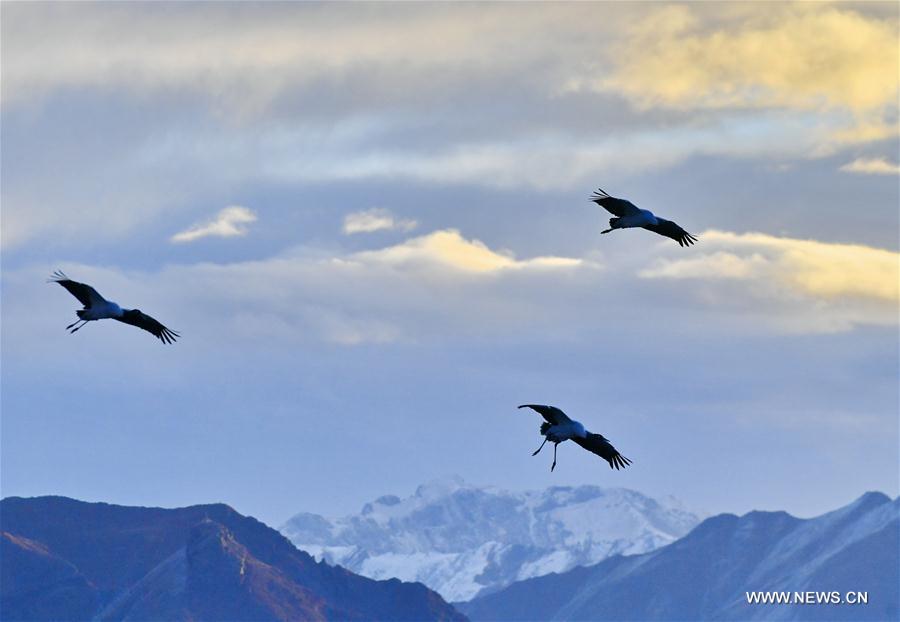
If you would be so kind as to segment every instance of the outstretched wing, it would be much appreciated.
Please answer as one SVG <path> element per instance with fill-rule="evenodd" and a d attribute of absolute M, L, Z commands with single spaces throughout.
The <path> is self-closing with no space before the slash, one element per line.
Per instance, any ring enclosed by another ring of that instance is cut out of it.
<path fill-rule="evenodd" d="M 629 201 L 611 196 L 601 189 L 599 189 L 592 195 L 591 200 L 604 208 L 615 216 L 622 217 L 638 214 L 640 212 L 639 208 Z"/>
<path fill-rule="evenodd" d="M 121 317 L 113 318 L 119 321 L 138 327 L 149 332 L 158 338 L 164 343 L 174 343 L 176 338 L 180 337 L 179 333 L 172 331 L 150 316 L 145 314 L 138 309 L 125 311 Z"/>
<path fill-rule="evenodd" d="M 643 228 L 664 236 L 668 237 L 677 241 L 682 247 L 691 245 L 697 241 L 696 237 L 690 234 L 674 222 L 663 219 L 657 217 L 658 224 L 654 225 L 644 225 Z"/>
<path fill-rule="evenodd" d="M 81 302 L 86 309 L 98 304 L 107 302 L 94 288 L 88 285 L 70 280 L 65 274 L 58 270 L 53 273 L 48 281 L 58 283 Z"/>
<path fill-rule="evenodd" d="M 570 422 L 571 420 L 562 410 L 554 406 L 533 404 L 525 404 L 517 407 L 520 408 L 530 408 L 541 414 L 546 421 L 552 425 L 558 425 L 564 423 Z"/>
<path fill-rule="evenodd" d="M 611 444 L 606 438 L 599 434 L 589 433 L 585 438 L 575 437 L 571 439 L 585 449 L 607 460 L 611 468 L 619 469 L 631 464 L 631 461 L 620 454 Z"/>

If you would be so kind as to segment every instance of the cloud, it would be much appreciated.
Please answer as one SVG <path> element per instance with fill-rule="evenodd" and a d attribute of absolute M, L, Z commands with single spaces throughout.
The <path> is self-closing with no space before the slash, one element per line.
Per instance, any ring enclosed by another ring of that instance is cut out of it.
<path fill-rule="evenodd" d="M 890 97 L 897 72 L 882 75 L 897 55 L 884 52 L 884 32 L 893 33 L 890 12 L 819 5 L 744 11 L 714 3 L 673 6 L 575 3 L 543 6 L 503 4 L 480 7 L 463 5 L 375 6 L 361 12 L 339 4 L 322 8 L 284 3 L 249 12 L 228 4 L 187 4 L 174 14 L 139 3 L 109 4 L 14 3 L 5 9 L 3 24 L 4 149 L 18 157 L 3 160 L 4 247 L 20 247 L 37 237 L 78 242 L 86 234 L 112 242 L 171 220 L 182 206 L 216 200 L 221 187 L 254 193 L 266 185 L 324 183 L 358 180 L 570 191 L 576 186 L 592 186 L 597 176 L 638 177 L 708 155 L 783 162 L 817 155 L 841 145 L 882 140 L 896 132 Z M 641 42 L 651 36 L 635 25 L 645 21 L 659 29 L 660 41 Z M 781 54 L 770 73 L 767 49 Z M 789 62 L 794 45 L 800 55 L 796 69 Z M 596 37 L 597 15 L 605 26 L 603 38 Z M 40 182 L 51 171 L 55 180 L 52 189 Z M 146 180 L 167 179 L 165 188 Z M 425 223 L 416 211 L 405 214 Z M 96 131 L 71 133 L 80 126 Z"/>
<path fill-rule="evenodd" d="M 299 86 L 335 84 L 364 73 L 378 74 L 379 92 L 390 98 L 413 90 L 417 99 L 450 80 L 455 71 L 467 79 L 522 68 L 554 48 L 559 55 L 577 52 L 559 32 L 576 28 L 586 36 L 592 29 L 586 18 L 592 14 L 590 8 L 575 6 L 532 11 L 502 6 L 475 7 L 459 6 L 375 7 L 362 11 L 338 5 L 322 9 L 285 5 L 250 11 L 228 6 L 186 6 L 175 15 L 138 6 L 106 7 L 14 7 L 4 14 L 4 101 L 21 102 L 63 88 L 120 86 L 139 93 L 184 89 L 209 95 L 227 112 L 253 115 L 265 109 L 283 93 Z M 524 39 L 531 43 L 512 56 L 500 52 Z M 613 20 L 620 11 L 606 10 L 607 19 Z"/>
<path fill-rule="evenodd" d="M 710 231 L 689 251 L 668 240 L 641 246 L 642 253 L 629 252 L 642 232 L 625 232 L 578 257 L 521 257 L 450 230 L 439 230 L 372 251 L 338 253 L 302 246 L 260 259 L 221 263 L 171 264 L 154 271 L 132 271 L 63 262 L 57 265 L 73 278 L 90 283 L 119 303 L 140 307 L 184 335 L 178 348 L 193 359 L 180 363 L 189 367 L 209 358 L 255 356 L 268 360 L 346 348 L 380 348 L 385 345 L 471 347 L 486 353 L 496 347 L 529 350 L 607 350 L 613 340 L 624 354 L 640 357 L 664 348 L 677 353 L 688 336 L 692 346 L 745 342 L 787 334 L 815 335 L 848 332 L 862 326 L 897 327 L 897 254 L 866 247 Z M 4 353 L 24 361 L 63 342 L 74 357 L 88 341 L 112 352 L 111 360 L 152 344 L 141 331 L 102 324 L 79 333 L 79 340 L 45 339 L 46 327 L 58 324 L 72 313 L 71 298 L 61 289 L 48 299 L 45 264 L 25 269 L 6 269 L 3 281 L 22 294 L 4 301 L 4 318 L 18 329 L 4 344 Z M 180 373 L 153 357 L 141 363 L 151 370 L 159 365 L 169 380 Z M 69 356 L 53 355 L 40 364 L 62 366 Z"/>
<path fill-rule="evenodd" d="M 449 267 L 463 272 L 483 273 L 507 270 L 542 268 L 547 269 L 576 267 L 582 264 L 582 260 L 562 257 L 538 257 L 526 260 L 518 260 L 510 253 L 497 253 L 478 240 L 465 240 L 457 230 L 450 229 L 434 232 L 427 235 L 409 240 L 399 245 L 375 251 L 360 252 L 353 256 L 354 261 L 372 262 L 390 265 L 437 265 Z"/>
<path fill-rule="evenodd" d="M 693 280 L 715 288 L 717 282 L 729 281 L 742 282 L 745 289 L 742 295 L 729 288 L 719 289 L 720 293 L 770 301 L 782 305 L 804 300 L 812 302 L 805 318 L 784 316 L 782 320 L 796 328 L 800 322 L 807 322 L 806 330 L 818 326 L 841 331 L 856 323 L 897 324 L 897 305 L 900 300 L 900 253 L 861 245 L 832 243 L 776 237 L 759 233 L 740 234 L 718 231 L 707 231 L 700 236 L 705 250 L 701 255 L 688 258 L 660 258 L 652 266 L 639 270 L 639 276 L 650 279 Z M 727 302 L 720 296 L 715 298 L 714 305 Z"/>
<path fill-rule="evenodd" d="M 623 61 L 612 78 L 602 86 L 620 89 L 628 96 L 645 105 L 655 104 L 691 108 L 744 106 L 757 107 L 780 106 L 807 109 L 842 107 L 862 113 L 895 105 L 898 89 L 895 20 L 867 17 L 853 10 L 818 6 L 779 5 L 768 11 L 739 12 L 731 21 L 705 19 L 701 12 L 686 4 L 657 9 L 632 28 L 624 50 L 618 52 Z"/>
<path fill-rule="evenodd" d="M 244 225 L 257 221 L 255 213 L 246 207 L 238 206 L 230 206 L 221 210 L 214 219 L 204 223 L 198 223 L 186 230 L 173 235 L 170 240 L 174 243 L 180 243 L 191 242 L 204 237 L 232 237 L 246 235 L 247 229 Z"/>
<path fill-rule="evenodd" d="M 764 114 L 723 124 L 663 127 L 597 136 L 546 130 L 539 135 L 511 136 L 462 142 L 451 140 L 432 146 L 401 146 L 373 140 L 374 133 L 406 133 L 408 126 L 370 128 L 336 135 L 318 145 L 314 154 L 307 153 L 311 141 L 322 140 L 315 132 L 264 131 L 249 137 L 215 137 L 200 135 L 183 143 L 160 145 L 157 157 L 164 161 L 181 160 L 192 166 L 208 162 L 207 151 L 243 158 L 246 153 L 265 152 L 265 160 L 256 162 L 260 175 L 277 182 L 339 181 L 365 179 L 410 180 L 443 184 L 477 184 L 494 188 L 569 189 L 599 176 L 613 174 L 629 175 L 667 167 L 697 155 L 805 157 L 816 148 L 820 137 L 807 131 L 801 117 L 770 117 Z M 249 163 L 236 163 L 228 168 L 250 170 Z M 191 148 L 191 144 L 210 146 L 199 154 Z"/>
<path fill-rule="evenodd" d="M 396 219 L 389 210 L 382 208 L 373 208 L 368 210 L 352 213 L 345 216 L 343 224 L 343 232 L 348 235 L 359 233 L 368 233 L 383 230 L 397 230 L 407 232 L 415 228 L 418 223 L 413 219 Z"/>
<path fill-rule="evenodd" d="M 889 162 L 883 158 L 859 158 L 840 167 L 841 171 L 853 173 L 866 174 L 893 175 L 900 174 L 900 165 L 894 164 Z"/>
<path fill-rule="evenodd" d="M 720 10 L 704 6 L 674 5 L 654 10 L 627 31 L 626 37 L 615 51 L 616 67 L 610 76 L 573 78 L 568 88 L 619 92 L 643 108 L 665 107 L 683 110 L 745 108 L 770 108 L 811 111 L 845 111 L 848 116 L 825 123 L 830 143 L 877 141 L 897 134 L 898 63 L 896 17 L 867 16 L 855 10 L 814 4 L 799 3 L 772 5 L 765 11 L 727 5 Z M 822 151 L 836 147 L 823 144 Z"/>

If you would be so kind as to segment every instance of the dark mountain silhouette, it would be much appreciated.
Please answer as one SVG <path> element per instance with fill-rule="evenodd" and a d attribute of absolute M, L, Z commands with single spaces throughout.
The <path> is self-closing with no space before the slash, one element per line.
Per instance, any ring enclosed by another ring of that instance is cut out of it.
<path fill-rule="evenodd" d="M 892 501 L 882 493 L 867 493 L 846 507 L 812 519 L 799 519 L 782 512 L 752 512 L 740 517 L 726 514 L 707 519 L 679 541 L 642 555 L 612 557 L 597 564 L 515 583 L 500 591 L 456 606 L 474 621 L 591 620 L 898 620 L 900 595 L 900 499 Z M 747 604 L 745 592 L 767 590 L 793 592 L 868 591 L 868 605 Z"/>
<path fill-rule="evenodd" d="M 0 619 L 47 620 L 88 619 L 98 606 L 96 591 L 74 565 L 50 552 L 41 544 L 23 537 L 3 532 L 0 536 Z"/>
<path fill-rule="evenodd" d="M 3 532 L 0 565 L 0 618 L 4 620 L 188 620 L 192 621 L 337 620 L 465 620 L 436 593 L 419 584 L 366 579 L 342 568 L 316 562 L 273 529 L 222 504 L 172 509 L 115 506 L 103 503 L 87 503 L 62 497 L 11 498 L 0 500 L 0 526 Z"/>

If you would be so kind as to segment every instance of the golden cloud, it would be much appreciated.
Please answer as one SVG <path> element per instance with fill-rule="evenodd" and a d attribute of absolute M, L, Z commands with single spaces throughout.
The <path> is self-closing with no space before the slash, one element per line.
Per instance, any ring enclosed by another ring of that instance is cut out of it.
<path fill-rule="evenodd" d="M 712 252 L 691 259 L 663 260 L 653 267 L 640 272 L 640 276 L 647 278 L 659 278 L 738 279 L 755 281 L 764 285 L 771 284 L 801 294 L 825 300 L 860 299 L 890 304 L 895 308 L 900 299 L 900 253 L 862 245 L 833 243 L 777 237 L 759 233 L 740 234 L 718 231 L 707 231 L 702 236 L 704 244 L 712 248 Z"/>
<path fill-rule="evenodd" d="M 485 273 L 501 270 L 531 268 L 555 268 L 574 267 L 583 263 L 580 259 L 557 257 L 538 257 L 527 260 L 516 260 L 512 254 L 495 252 L 479 240 L 465 240 L 457 230 L 448 229 L 434 232 L 430 234 L 408 240 L 401 244 L 374 251 L 367 251 L 355 254 L 353 259 L 366 263 L 380 263 L 397 265 L 408 264 L 437 264 L 446 266 L 465 272 Z"/>
<path fill-rule="evenodd" d="M 812 4 L 791 5 L 768 5 L 764 11 L 740 12 L 740 19 L 720 20 L 710 29 L 711 19 L 701 20 L 698 8 L 681 5 L 662 8 L 632 29 L 617 57 L 626 59 L 604 86 L 618 89 L 641 104 L 680 107 L 780 106 L 805 109 L 841 107 L 861 114 L 896 105 L 898 87 L 897 20 L 867 17 L 852 10 Z"/>

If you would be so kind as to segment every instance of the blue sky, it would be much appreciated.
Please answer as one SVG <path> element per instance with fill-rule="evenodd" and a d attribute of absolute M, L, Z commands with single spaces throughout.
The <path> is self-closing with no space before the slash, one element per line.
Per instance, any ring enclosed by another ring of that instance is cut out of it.
<path fill-rule="evenodd" d="M 423 481 L 456 472 L 472 482 L 516 488 L 591 483 L 675 495 L 701 511 L 785 510 L 813 515 L 874 489 L 898 495 L 898 96 L 897 7 L 892 4 L 548 4 L 4 4 L 2 8 L 2 495 L 57 494 L 129 504 L 174 506 L 219 500 L 276 525 L 297 510 L 340 514 L 384 493 L 406 494 Z M 514 408 L 522 402 L 553 403 L 611 439 L 635 466 L 619 473 L 582 451 L 562 446 L 557 470 L 529 454 L 539 442 L 537 417 Z M 44 279 L 58 267 L 126 307 L 140 307 L 184 336 L 171 348 L 128 326 L 104 321 L 66 335 L 77 301 Z M 675 220 L 702 240 L 689 250 L 641 230 L 599 236 L 610 216 L 586 199 L 597 186 Z"/>

